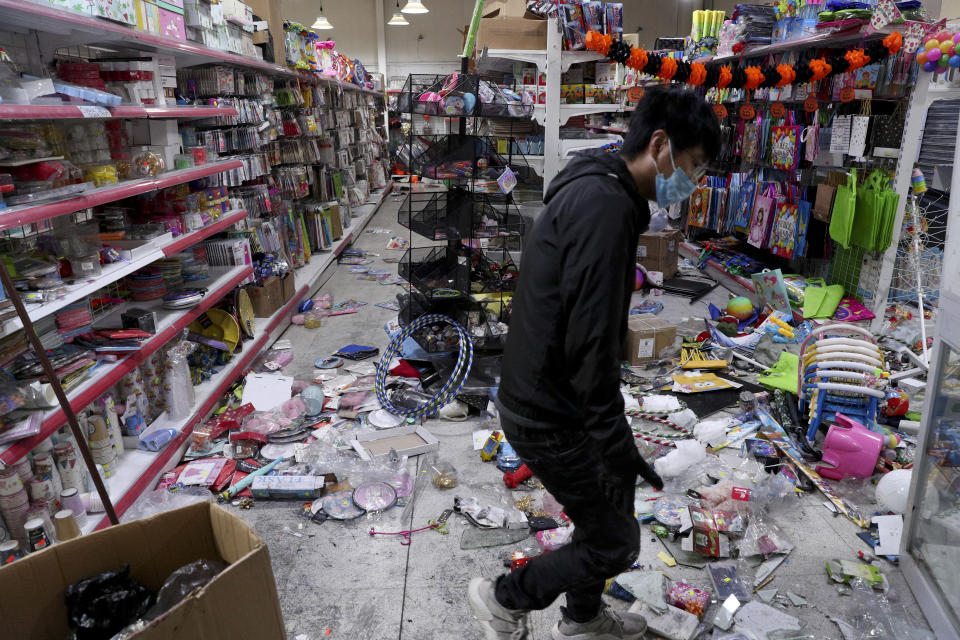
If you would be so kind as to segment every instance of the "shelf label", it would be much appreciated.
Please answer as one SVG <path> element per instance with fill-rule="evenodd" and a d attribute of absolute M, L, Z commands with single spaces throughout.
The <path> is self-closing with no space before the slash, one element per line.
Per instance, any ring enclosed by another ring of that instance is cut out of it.
<path fill-rule="evenodd" d="M 728 115 L 727 107 L 721 104 L 717 104 L 712 107 L 715 114 L 717 118 L 721 120 L 725 119 Z"/>
<path fill-rule="evenodd" d="M 811 113 L 817 111 L 819 107 L 817 99 L 812 97 L 805 99 L 804 108 L 807 113 Z"/>
<path fill-rule="evenodd" d="M 739 115 L 741 119 L 746 120 L 752 120 L 755 116 L 755 109 L 751 104 L 747 104 L 740 107 L 739 111 Z"/>
<path fill-rule="evenodd" d="M 83 105 L 77 107 L 84 118 L 108 118 L 113 117 L 111 113 L 106 107 L 98 106 Z"/>
<path fill-rule="evenodd" d="M 780 118 L 784 116 L 785 112 L 785 107 L 782 102 L 776 102 L 770 105 L 770 113 L 772 117 Z"/>

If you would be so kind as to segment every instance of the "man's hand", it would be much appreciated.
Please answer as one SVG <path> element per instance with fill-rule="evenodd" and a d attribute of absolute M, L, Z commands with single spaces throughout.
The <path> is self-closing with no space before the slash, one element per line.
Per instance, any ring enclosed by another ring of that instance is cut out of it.
<path fill-rule="evenodd" d="M 664 484 L 663 480 L 649 464 L 641 458 L 638 473 L 641 477 L 653 486 L 656 490 L 661 491 L 663 490 Z"/>

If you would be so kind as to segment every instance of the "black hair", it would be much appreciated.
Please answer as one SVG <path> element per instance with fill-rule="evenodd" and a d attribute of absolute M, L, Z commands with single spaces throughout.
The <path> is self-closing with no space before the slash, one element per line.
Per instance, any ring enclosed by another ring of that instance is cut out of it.
<path fill-rule="evenodd" d="M 629 122 L 629 129 L 620 152 L 627 157 L 634 157 L 646 149 L 654 132 L 661 129 L 666 131 L 675 154 L 701 145 L 709 161 L 715 160 L 721 149 L 720 127 L 716 116 L 709 105 L 693 91 L 677 87 L 656 86 L 647 88 L 643 97 L 638 103 L 635 111 Z"/>

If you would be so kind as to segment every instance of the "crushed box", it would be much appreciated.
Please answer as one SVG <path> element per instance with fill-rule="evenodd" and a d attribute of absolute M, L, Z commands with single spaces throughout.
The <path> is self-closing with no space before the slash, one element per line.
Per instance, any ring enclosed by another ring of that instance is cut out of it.
<path fill-rule="evenodd" d="M 676 337 L 676 327 L 670 323 L 652 314 L 634 314 L 628 320 L 628 327 L 621 356 L 624 361 L 629 361 L 631 365 L 637 365 L 647 361 L 657 359 L 661 351 L 672 344 Z"/>
<path fill-rule="evenodd" d="M 678 271 L 679 246 L 684 236 L 679 230 L 666 230 L 657 232 L 648 232 L 640 234 L 637 249 L 637 262 L 649 271 L 661 271 L 665 280 L 674 276 Z"/>
<path fill-rule="evenodd" d="M 211 503 L 202 502 L 119 525 L 55 545 L 0 568 L 0 617 L 3 621 L 4 637 L 37 640 L 61 640 L 69 635 L 64 593 L 67 585 L 129 563 L 131 578 L 156 593 L 173 571 L 201 558 L 225 561 L 229 566 L 203 587 L 188 596 L 137 634 L 138 640 L 173 640 L 178 637 L 199 640 L 234 640 L 238 638 L 255 638 L 259 640 L 283 640 L 286 636 L 267 545 L 242 519 Z"/>

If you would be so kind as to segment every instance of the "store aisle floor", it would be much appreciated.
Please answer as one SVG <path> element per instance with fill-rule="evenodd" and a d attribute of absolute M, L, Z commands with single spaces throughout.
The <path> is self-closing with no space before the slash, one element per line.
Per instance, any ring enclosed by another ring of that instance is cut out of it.
<path fill-rule="evenodd" d="M 472 431 L 483 427 L 478 419 L 457 423 L 433 419 L 424 424 L 440 441 L 440 457 L 458 469 L 459 487 L 442 491 L 428 483 L 407 509 L 392 509 L 380 518 L 363 518 L 346 523 L 331 520 L 320 526 L 297 516 L 298 502 L 258 501 L 250 511 L 238 511 L 268 543 L 287 631 L 291 640 L 337 638 L 356 640 L 481 640 L 466 601 L 466 585 L 472 576 L 493 576 L 505 570 L 502 560 L 521 545 L 469 550 L 460 549 L 461 534 L 472 526 L 456 513 L 449 519 L 449 535 L 428 531 L 413 535 L 408 547 L 396 536 L 369 536 L 370 528 L 389 532 L 423 527 L 453 505 L 454 496 L 475 496 L 492 504 L 508 497 L 499 472 L 492 463 L 483 463 L 472 447 Z M 775 600 L 771 605 L 801 620 L 808 635 L 819 640 L 841 637 L 836 625 L 826 618 L 829 614 L 852 622 L 856 609 L 853 598 L 841 595 L 824 570 L 826 560 L 836 558 L 855 560 L 857 551 L 869 549 L 856 535 L 858 527 L 825 509 L 821 494 L 811 494 L 777 510 L 772 517 L 796 546 L 766 588 L 779 588 L 781 594 L 791 591 L 807 600 L 807 606 L 793 607 Z M 323 327 L 311 330 L 292 325 L 282 337 L 292 340 L 296 358 L 283 372 L 301 379 L 312 378 L 314 361 L 351 342 L 386 348 L 387 340 L 382 327 L 396 313 L 373 305 L 394 298 L 397 288 L 359 279 L 345 266 L 332 266 L 321 278 L 328 278 L 322 288 L 338 301 L 351 298 L 369 303 L 356 314 L 329 318 Z M 670 578 L 712 590 L 706 570 L 681 566 L 668 568 L 656 557 L 664 548 L 642 524 L 640 563 L 647 569 L 664 571 Z M 722 303 L 728 295 L 720 288 L 692 306 L 686 299 L 663 297 L 666 307 L 660 316 L 669 320 L 703 316 L 708 302 Z M 918 608 L 899 571 L 883 559 L 878 565 L 891 583 L 890 599 L 920 619 Z M 403 254 L 385 249 L 390 234 L 359 233 L 354 246 L 380 255 L 371 267 L 394 271 L 397 266 L 382 259 Z M 381 227 L 406 237 L 408 232 L 397 223 L 398 202 L 390 195 L 367 228 Z M 548 610 L 532 614 L 534 640 L 546 640 L 559 615 L 559 601 Z M 751 586 L 756 563 L 741 562 L 739 568 Z M 724 450 L 721 456 L 732 465 L 739 461 L 736 452 Z M 608 599 L 615 608 L 627 608 L 624 602 Z M 411 466 L 423 463 L 423 456 L 410 461 Z M 878 610 L 889 606 L 873 601 Z"/>

